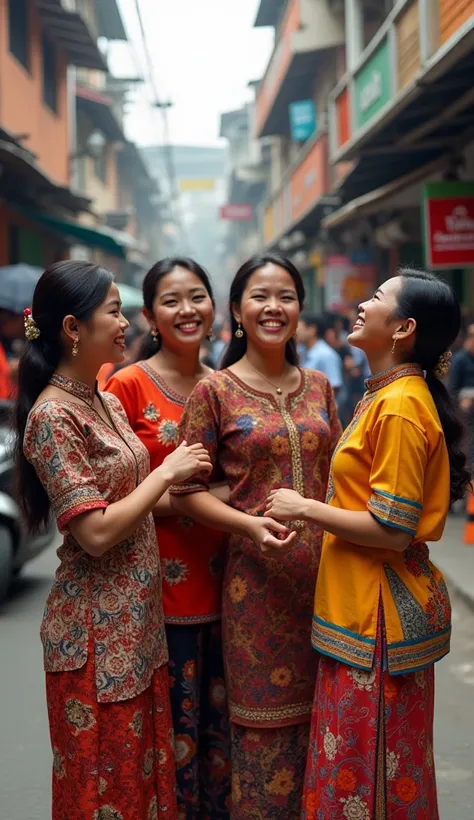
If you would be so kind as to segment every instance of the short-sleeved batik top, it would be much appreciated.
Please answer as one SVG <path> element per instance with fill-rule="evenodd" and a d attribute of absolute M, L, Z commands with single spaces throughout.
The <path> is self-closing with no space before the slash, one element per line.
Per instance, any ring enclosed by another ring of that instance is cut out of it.
<path fill-rule="evenodd" d="M 229 536 L 223 587 L 223 625 L 224 649 L 231 717 L 236 724 L 266 727 L 296 724 L 310 719 L 318 658 L 311 648 L 311 622 L 315 583 L 319 564 L 322 533 L 316 525 L 301 521 L 296 541 L 287 555 L 277 560 L 263 555 L 250 538 L 234 535 Z M 209 451 L 213 464 L 220 467 L 230 488 L 230 502 L 233 507 L 251 515 L 263 515 L 269 493 L 280 487 L 292 488 L 309 497 L 324 501 L 331 457 L 340 432 L 333 392 L 326 377 L 316 371 L 302 370 L 300 386 L 280 404 L 274 395 L 254 390 L 229 370 L 223 370 L 204 379 L 196 386 L 187 403 L 181 425 L 181 434 L 190 444 L 201 441 Z M 170 488 L 177 495 L 207 490 L 208 476 L 198 476 L 183 485 Z"/>
<path fill-rule="evenodd" d="M 86 663 L 89 653 L 93 651 L 96 674 L 97 699 L 106 703 L 133 698 L 149 685 L 154 670 L 168 661 L 162 605 L 160 565 L 153 520 L 151 513 L 130 537 L 119 543 L 100 558 L 94 558 L 84 551 L 69 531 L 69 522 L 76 516 L 90 510 L 104 508 L 130 494 L 149 473 L 148 453 L 131 429 L 119 400 L 112 395 L 100 394 L 110 420 L 110 427 L 93 408 L 93 393 L 88 386 L 56 374 L 51 382 L 80 399 L 83 403 L 53 398 L 39 402 L 30 413 L 24 437 L 24 454 L 33 466 L 48 495 L 64 541 L 58 551 L 60 562 L 46 606 L 41 631 L 46 672 L 76 670 Z"/>
<path fill-rule="evenodd" d="M 410 546 L 402 553 L 389 549 L 361 547 L 330 534 L 325 535 L 316 591 L 312 638 L 315 648 L 355 667 L 372 669 L 376 638 L 380 596 L 382 600 L 387 644 L 388 667 L 391 674 L 400 674 L 426 667 L 450 651 L 450 598 L 442 574 L 430 561 L 426 542 L 439 540 L 443 532 L 450 501 L 450 476 L 449 459 L 443 432 L 434 401 L 419 366 L 402 365 L 367 381 L 367 392 L 356 410 L 354 419 L 342 436 L 333 459 L 327 500 L 330 505 L 353 511 L 368 510 L 383 525 L 408 533 L 412 538 Z"/>

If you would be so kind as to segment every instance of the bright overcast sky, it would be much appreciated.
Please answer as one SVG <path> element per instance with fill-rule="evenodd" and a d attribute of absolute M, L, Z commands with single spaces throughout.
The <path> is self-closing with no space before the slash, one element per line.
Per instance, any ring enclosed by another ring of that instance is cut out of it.
<path fill-rule="evenodd" d="M 169 113 L 171 141 L 180 144 L 216 144 L 218 138 L 219 116 L 224 111 L 240 107 L 252 95 L 247 86 L 250 80 L 259 79 L 265 70 L 272 47 L 273 33 L 271 29 L 254 29 L 253 25 L 260 0 L 139 0 L 146 29 L 148 44 L 153 59 L 156 87 L 162 99 L 172 99 L 174 106 Z M 125 25 L 134 47 L 135 58 L 131 59 L 129 46 L 122 44 L 112 45 L 110 53 L 111 71 L 118 76 L 133 76 L 144 63 L 135 0 L 118 0 Z M 127 136 L 143 145 L 158 144 L 162 138 L 160 114 L 151 114 L 145 100 L 150 98 L 150 91 L 143 90 L 138 94 L 127 118 Z"/>

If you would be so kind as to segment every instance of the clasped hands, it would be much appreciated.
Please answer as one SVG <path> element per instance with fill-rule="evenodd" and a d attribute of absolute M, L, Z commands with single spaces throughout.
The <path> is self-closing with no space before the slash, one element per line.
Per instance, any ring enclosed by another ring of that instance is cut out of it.
<path fill-rule="evenodd" d="M 275 527 L 274 522 L 287 522 L 301 520 L 305 518 L 307 500 L 302 497 L 298 492 L 287 489 L 279 489 L 271 492 L 266 502 L 265 519 L 260 519 L 265 532 L 257 534 L 261 537 L 254 538 L 262 553 L 270 557 L 280 557 L 293 543 L 297 535 L 297 531 L 281 524 Z"/>

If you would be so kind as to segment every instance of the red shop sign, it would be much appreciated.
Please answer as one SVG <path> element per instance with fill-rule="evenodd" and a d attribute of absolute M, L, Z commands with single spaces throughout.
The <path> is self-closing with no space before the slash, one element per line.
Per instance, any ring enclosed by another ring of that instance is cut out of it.
<path fill-rule="evenodd" d="M 435 268 L 460 268 L 474 266 L 474 196 L 469 196 L 436 198 L 426 197 L 425 202 L 426 253 L 428 267 Z"/>
<path fill-rule="evenodd" d="M 250 221 L 253 217 L 253 208 L 251 204 L 241 203 L 231 203 L 221 207 L 220 212 L 220 216 L 221 220 L 238 221 Z"/>

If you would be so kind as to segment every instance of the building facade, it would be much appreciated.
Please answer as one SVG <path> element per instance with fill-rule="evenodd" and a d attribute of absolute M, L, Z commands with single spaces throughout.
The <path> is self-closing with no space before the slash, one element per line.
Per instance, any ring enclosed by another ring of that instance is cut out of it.
<path fill-rule="evenodd" d="M 94 35 L 84 17 L 78 12 L 69 10 L 57 0 L 0 0 L 0 162 L 2 169 L 0 180 L 0 265 L 21 262 L 42 266 L 67 255 L 69 242 L 64 233 L 53 228 L 42 219 L 48 217 L 74 221 L 79 213 L 88 206 L 87 199 L 71 190 L 69 174 L 69 146 L 71 131 L 68 78 L 68 66 L 75 65 L 103 69 L 105 65 Z"/>
<path fill-rule="evenodd" d="M 127 38 L 116 0 L 0 0 L 0 228 L 0 266 L 22 262 L 41 267 L 69 256 L 95 261 L 111 268 L 122 281 L 138 282 L 158 252 L 159 214 L 156 205 L 158 190 L 135 146 L 127 142 L 123 125 L 123 108 L 130 82 L 117 81 L 109 73 L 105 51 L 97 46 L 100 37 L 103 43 Z"/>
<path fill-rule="evenodd" d="M 275 48 L 257 92 L 257 135 L 272 139 L 272 192 L 265 210 L 263 242 L 292 255 L 304 270 L 311 306 L 344 311 L 365 297 L 376 283 L 395 272 L 400 265 L 424 266 L 439 270 L 453 283 L 466 307 L 474 303 L 470 272 L 474 264 L 474 203 L 468 189 L 474 172 L 472 75 L 474 66 L 474 0 L 283 0 L 277 3 L 261 0 L 256 25 L 275 26 Z M 433 239 L 427 217 L 431 211 L 439 214 L 442 208 L 448 208 L 443 241 L 455 249 L 452 254 L 433 255 L 429 251 Z M 456 253 L 456 244 L 472 245 L 464 255 Z M 449 224 L 460 228 L 450 236 Z"/>

